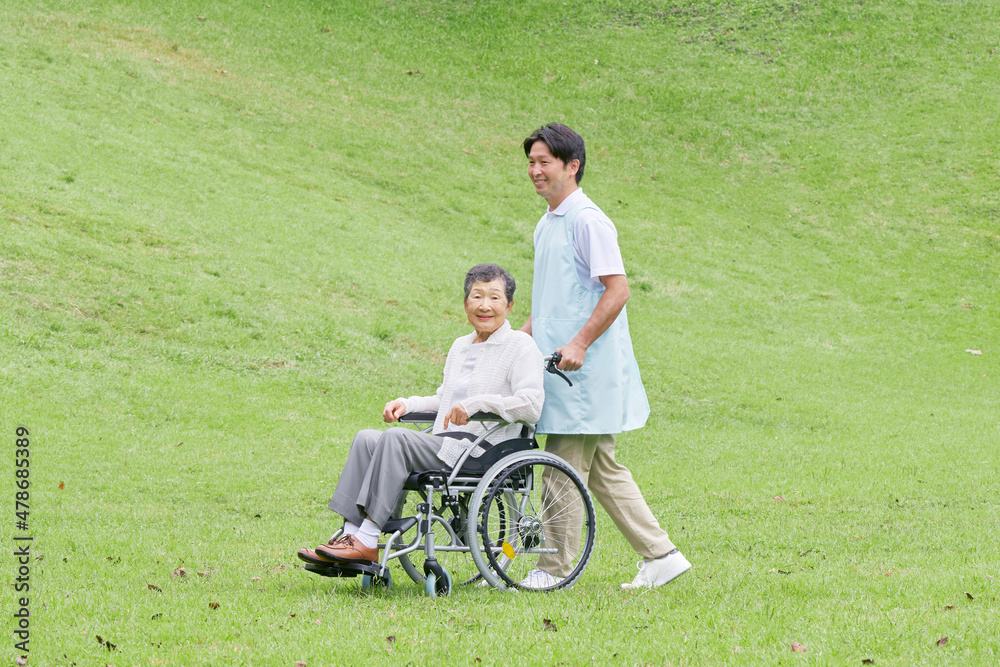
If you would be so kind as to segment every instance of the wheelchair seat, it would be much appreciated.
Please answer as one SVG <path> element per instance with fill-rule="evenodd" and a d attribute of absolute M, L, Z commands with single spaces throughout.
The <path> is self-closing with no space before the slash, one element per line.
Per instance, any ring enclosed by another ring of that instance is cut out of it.
<path fill-rule="evenodd" d="M 490 467 L 503 458 L 512 454 L 539 449 L 539 445 L 533 436 L 528 438 L 517 438 L 504 441 L 496 445 L 490 445 L 480 457 L 469 457 L 462 466 L 459 474 L 464 477 L 482 476 Z M 451 474 L 451 469 L 443 468 L 412 472 L 404 483 L 404 490 L 418 490 L 430 485 L 437 488 L 441 487 Z"/>

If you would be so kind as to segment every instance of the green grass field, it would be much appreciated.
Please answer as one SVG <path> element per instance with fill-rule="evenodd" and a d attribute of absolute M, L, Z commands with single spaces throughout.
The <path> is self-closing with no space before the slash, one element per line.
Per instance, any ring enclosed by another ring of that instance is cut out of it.
<path fill-rule="evenodd" d="M 638 664 L 995 664 L 1000 661 L 1000 363 L 1000 153 L 1000 4 L 970 0 L 611 0 L 544 2 L 429 0 L 89 3 L 10 0 L 0 8 L 0 402 L 8 555 L 30 534 L 30 665 Z M 583 188 L 617 223 L 631 285 L 630 321 L 654 415 L 646 428 L 620 437 L 619 458 L 632 468 L 653 510 L 695 568 L 662 590 L 623 593 L 637 558 L 600 510 L 596 552 L 582 580 L 571 591 L 529 596 L 475 588 L 430 600 L 397 569 L 394 589 L 363 596 L 356 580 L 319 579 L 300 568 L 294 550 L 326 539 L 336 526 L 326 507 L 355 430 L 375 426 L 387 399 L 434 391 L 450 341 L 469 330 L 461 308 L 461 279 L 472 264 L 495 260 L 519 278 L 514 325 L 530 312 L 531 233 L 544 205 L 527 180 L 520 141 L 542 123 L 558 120 L 579 129 L 590 147 Z M 2 661 L 15 664 L 18 562 L 4 557 Z M 30 430 L 30 516 L 26 532 L 16 527 L 16 427 Z"/>

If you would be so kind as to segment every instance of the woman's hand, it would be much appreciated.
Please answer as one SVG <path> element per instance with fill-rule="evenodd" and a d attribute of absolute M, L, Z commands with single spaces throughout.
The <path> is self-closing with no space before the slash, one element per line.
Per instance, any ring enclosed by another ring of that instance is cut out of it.
<path fill-rule="evenodd" d="M 468 424 L 469 420 L 467 412 L 460 403 L 454 406 L 445 416 L 443 424 L 444 428 L 447 429 L 450 423 L 459 426 Z"/>
<path fill-rule="evenodd" d="M 406 408 L 403 402 L 399 400 L 393 400 L 386 404 L 383 413 L 383 418 L 384 422 L 389 423 L 395 422 L 406 413 Z"/>

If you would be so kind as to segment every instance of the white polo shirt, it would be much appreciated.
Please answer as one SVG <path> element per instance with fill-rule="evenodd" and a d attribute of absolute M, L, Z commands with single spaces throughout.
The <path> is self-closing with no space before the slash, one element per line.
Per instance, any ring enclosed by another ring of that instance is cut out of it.
<path fill-rule="evenodd" d="M 579 278 L 586 288 L 596 291 L 603 291 L 603 285 L 598 281 L 599 276 L 616 275 L 626 275 L 618 242 L 617 230 L 609 218 L 598 209 L 586 208 L 578 213 L 574 222 L 574 257 Z M 550 220 L 557 216 L 563 215 L 583 199 L 589 200 L 579 187 L 572 193 L 553 211 L 547 211 L 543 216 L 543 220 Z"/>

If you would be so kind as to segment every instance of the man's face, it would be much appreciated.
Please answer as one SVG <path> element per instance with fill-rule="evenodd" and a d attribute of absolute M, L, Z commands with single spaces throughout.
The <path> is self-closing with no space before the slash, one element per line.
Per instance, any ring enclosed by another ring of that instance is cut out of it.
<path fill-rule="evenodd" d="M 575 177 L 579 166 L 579 160 L 571 160 L 568 165 L 560 159 L 553 156 L 547 144 L 542 141 L 536 141 L 531 147 L 528 158 L 528 175 L 535 187 L 537 193 L 548 201 L 550 208 L 555 208 L 571 193 L 577 188 Z"/>

